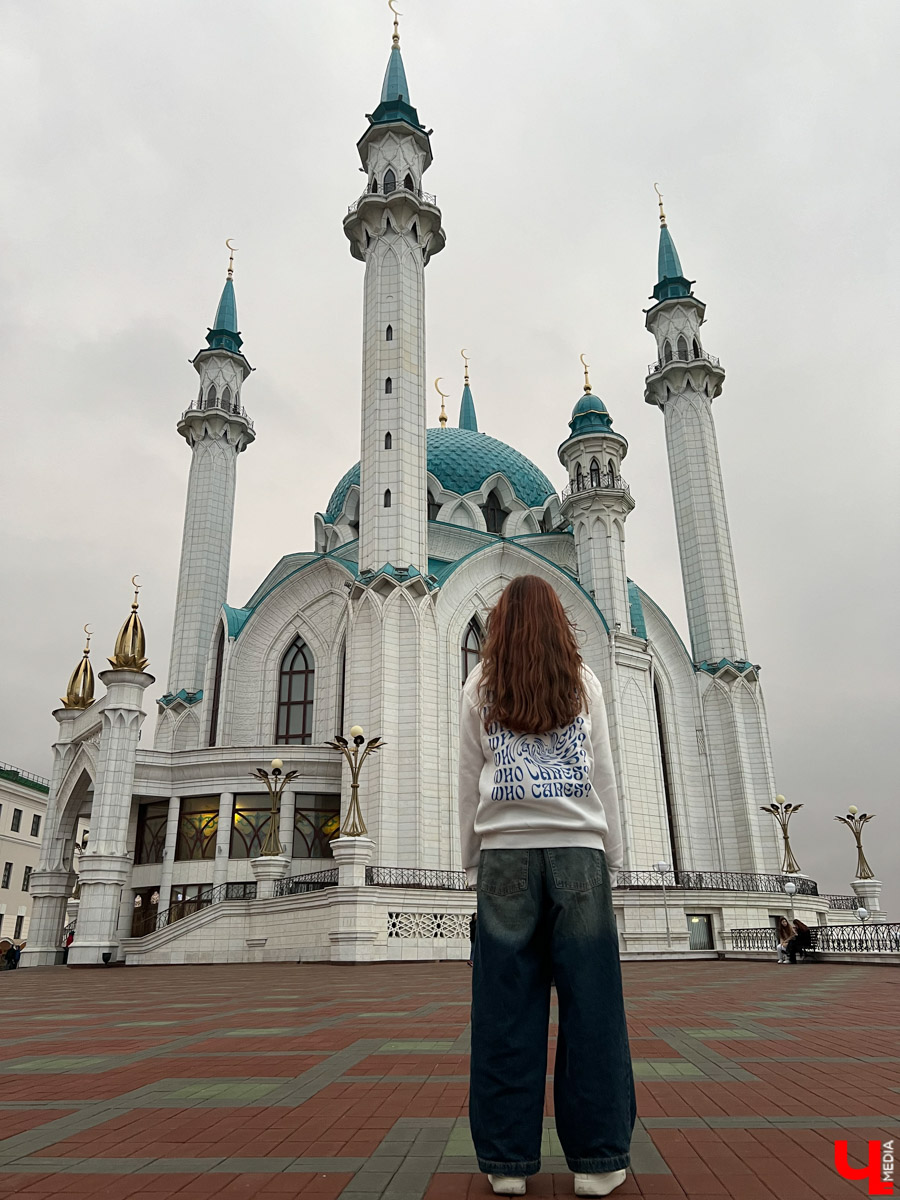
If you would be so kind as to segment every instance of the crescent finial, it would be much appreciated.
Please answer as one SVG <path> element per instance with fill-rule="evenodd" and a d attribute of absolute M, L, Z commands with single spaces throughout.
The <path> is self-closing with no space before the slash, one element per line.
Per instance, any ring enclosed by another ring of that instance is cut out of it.
<path fill-rule="evenodd" d="M 86 642 L 83 653 L 86 658 L 89 654 L 90 642 L 92 634 L 88 627 L 88 623 L 84 623 L 83 629 L 86 635 Z"/>
<path fill-rule="evenodd" d="M 661 226 L 665 227 L 667 223 L 666 221 L 666 217 L 663 206 L 663 196 L 660 190 L 658 182 L 654 182 L 654 189 L 659 199 L 660 221 Z"/>
<path fill-rule="evenodd" d="M 583 353 L 579 355 L 584 371 L 584 387 L 586 395 L 592 391 L 588 373 L 589 369 L 589 366 L 585 359 L 585 355 Z"/>
<path fill-rule="evenodd" d="M 228 271 L 228 278 L 233 278 L 233 257 L 238 248 L 232 246 L 231 243 L 233 239 L 229 237 L 225 239 L 226 248 L 228 248 L 230 253 Z"/>
<path fill-rule="evenodd" d="M 438 385 L 443 377 L 437 377 L 434 382 L 435 389 L 441 397 L 441 412 L 439 418 L 440 424 L 442 428 L 446 427 L 448 418 L 447 417 L 445 407 L 445 400 L 450 393 L 443 393 Z"/>
<path fill-rule="evenodd" d="M 132 586 L 139 590 L 142 585 L 140 585 L 136 582 L 140 575 L 134 574 L 131 579 Z"/>
<path fill-rule="evenodd" d="M 399 46 L 399 25 L 398 18 L 403 15 L 399 13 L 394 6 L 394 0 L 388 0 L 388 7 L 394 15 L 394 25 L 392 41 L 394 46 Z"/>
<path fill-rule="evenodd" d="M 465 384 L 469 385 L 469 357 L 466 348 L 462 348 L 460 352 L 465 362 Z"/>
<path fill-rule="evenodd" d="M 88 623 L 84 623 L 83 630 L 89 639 L 92 635 L 92 633 L 88 627 Z"/>

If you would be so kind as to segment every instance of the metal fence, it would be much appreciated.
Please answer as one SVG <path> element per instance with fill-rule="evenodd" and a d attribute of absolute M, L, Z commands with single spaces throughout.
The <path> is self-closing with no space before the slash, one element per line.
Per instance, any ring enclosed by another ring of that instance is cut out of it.
<path fill-rule="evenodd" d="M 257 882 L 233 882 L 217 886 L 203 887 L 198 894 L 170 904 L 170 907 L 157 914 L 155 926 L 157 931 L 214 904 L 231 900 L 240 900 L 255 899 L 257 894 Z"/>
<path fill-rule="evenodd" d="M 860 905 L 860 899 L 854 895 L 826 895 L 821 898 L 827 901 L 830 909 L 837 910 L 855 911 Z"/>
<path fill-rule="evenodd" d="M 671 358 L 648 364 L 648 374 L 652 375 L 659 372 L 673 363 L 695 361 L 701 360 L 706 361 L 717 367 L 721 366 L 719 358 L 702 350 L 698 355 L 684 353 L 680 354 L 674 354 Z"/>
<path fill-rule="evenodd" d="M 561 493 L 561 501 L 572 495 L 598 489 L 623 491 L 630 496 L 630 488 L 620 475 L 616 475 L 610 472 L 583 476 L 580 482 L 576 480 L 571 482 Z"/>
<path fill-rule="evenodd" d="M 846 952 L 871 952 L 900 953 L 900 923 L 861 924 L 854 925 L 817 926 L 810 929 L 814 950 L 837 953 Z M 733 950 L 775 951 L 777 944 L 776 934 L 773 927 L 732 929 L 730 933 Z"/>
<path fill-rule="evenodd" d="M 338 869 L 336 867 L 316 872 L 311 872 L 275 881 L 273 893 L 273 897 L 279 897 L 302 894 L 321 890 L 330 886 L 336 886 L 338 882 Z"/>
<path fill-rule="evenodd" d="M 797 895 L 818 896 L 817 885 L 814 880 L 783 875 L 701 871 L 687 871 L 677 870 L 663 873 L 651 871 L 619 871 L 617 885 L 621 888 L 658 888 L 663 884 L 669 888 L 727 890 L 752 892 L 783 893 L 785 882 L 795 882 Z"/>
<path fill-rule="evenodd" d="M 408 887 L 453 890 L 467 890 L 466 873 L 462 871 L 448 871 L 370 866 L 366 868 L 365 881 L 367 885 L 387 887 Z"/>
<path fill-rule="evenodd" d="M 367 190 L 348 207 L 348 215 L 354 213 L 362 202 L 372 196 L 384 197 L 397 193 L 403 193 L 415 196 L 422 202 L 437 207 L 437 199 L 436 195 L 428 193 L 423 190 L 415 188 L 411 189 L 398 181 L 395 185 L 381 191 L 375 191 Z"/>

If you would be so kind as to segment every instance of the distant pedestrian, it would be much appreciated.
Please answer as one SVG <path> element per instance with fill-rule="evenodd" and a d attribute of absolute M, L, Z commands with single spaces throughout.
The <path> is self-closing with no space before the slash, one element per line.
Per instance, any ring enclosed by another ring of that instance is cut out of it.
<path fill-rule="evenodd" d="M 69 930 L 65 939 L 64 946 L 64 951 L 63 964 L 67 963 L 70 948 L 74 940 L 74 930 Z"/>
<path fill-rule="evenodd" d="M 9 970 L 14 970 L 18 966 L 16 947 L 11 944 L 5 952 L 5 958 L 8 971 Z"/>
<path fill-rule="evenodd" d="M 468 962 L 468 966 L 473 967 L 474 953 L 477 929 L 477 914 L 473 913 L 470 918 L 469 925 L 470 947 L 470 956 Z"/>
<path fill-rule="evenodd" d="M 808 926 L 798 919 L 794 919 L 793 925 L 796 932 L 787 945 L 787 949 L 790 963 L 795 965 L 798 951 L 803 952 L 810 950 L 812 943 L 811 931 Z"/>
<path fill-rule="evenodd" d="M 778 964 L 789 963 L 788 945 L 794 936 L 794 931 L 790 923 L 785 917 L 782 916 L 777 918 L 776 930 L 777 948 L 777 960 Z"/>
<path fill-rule="evenodd" d="M 636 1108 L 610 880 L 623 865 L 617 791 L 604 700 L 599 680 L 580 658 L 575 632 L 555 591 L 539 576 L 519 576 L 505 588 L 490 616 L 482 660 L 467 677 L 461 700 L 458 791 L 462 853 L 469 883 L 477 883 L 477 937 L 474 948 L 469 1118 L 478 1163 L 496 1194 L 523 1195 L 527 1177 L 540 1171 L 551 981 L 555 977 L 559 1011 L 554 1096 L 557 1129 L 578 1196 L 606 1196 L 625 1181 Z"/>

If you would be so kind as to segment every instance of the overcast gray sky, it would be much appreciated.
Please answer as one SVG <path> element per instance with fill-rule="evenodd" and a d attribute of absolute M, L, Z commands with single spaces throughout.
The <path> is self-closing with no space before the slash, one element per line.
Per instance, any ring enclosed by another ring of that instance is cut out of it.
<path fill-rule="evenodd" d="M 562 487 L 556 452 L 581 389 L 580 352 L 588 354 L 594 384 L 631 446 L 624 468 L 638 505 L 628 521 L 628 570 L 686 632 L 661 413 L 642 402 L 645 365 L 656 355 L 641 316 L 655 278 L 658 179 L 685 271 L 708 306 L 705 344 L 729 373 L 714 407 L 751 658 L 762 665 L 779 790 L 804 807 L 792 827 L 798 860 L 825 891 L 848 892 L 855 859 L 850 833 L 831 819 L 851 802 L 879 813 L 867 836 L 872 866 L 885 879 L 897 868 L 897 381 L 899 6 L 895 0 L 627 0 L 562 0 L 553 7 L 512 0 L 402 0 L 402 46 L 413 102 L 433 134 L 434 163 L 425 180 L 443 208 L 448 248 L 428 266 L 428 374 L 452 381 L 454 420 L 465 344 L 481 429 L 519 447 Z M 350 258 L 340 219 L 363 185 L 355 146 L 378 99 L 391 36 L 384 0 L 79 0 L 6 0 L 1 54 L 0 335 L 4 382 L 0 759 L 49 775 L 54 709 L 82 647 L 81 624 L 92 621 L 98 670 L 130 605 L 129 576 L 139 571 L 155 699 L 165 688 L 189 453 L 174 424 L 197 390 L 191 358 L 212 320 L 227 264 L 224 238 L 236 240 L 239 319 L 254 374 L 243 389 L 258 441 L 240 458 L 230 600 L 241 605 L 281 555 L 313 548 L 313 516 L 358 454 L 362 266 Z M 900 919 L 900 892 L 888 885 L 890 916 Z"/>

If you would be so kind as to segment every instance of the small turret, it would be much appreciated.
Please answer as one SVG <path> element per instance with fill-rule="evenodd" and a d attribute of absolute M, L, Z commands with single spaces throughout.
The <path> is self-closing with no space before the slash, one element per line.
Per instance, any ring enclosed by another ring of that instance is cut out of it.
<path fill-rule="evenodd" d="M 132 584 L 135 588 L 131 612 L 121 628 L 117 637 L 113 656 L 108 659 L 113 670 L 125 670 L 143 672 L 149 663 L 145 655 L 146 643 L 144 630 L 138 613 L 139 603 L 139 587 L 135 581 L 138 576 L 132 576 Z"/>
<path fill-rule="evenodd" d="M 86 641 L 82 658 L 70 676 L 65 696 L 62 700 L 63 708 L 71 710 L 85 710 L 94 703 L 94 673 L 89 659 L 91 634 L 85 624 Z"/>

